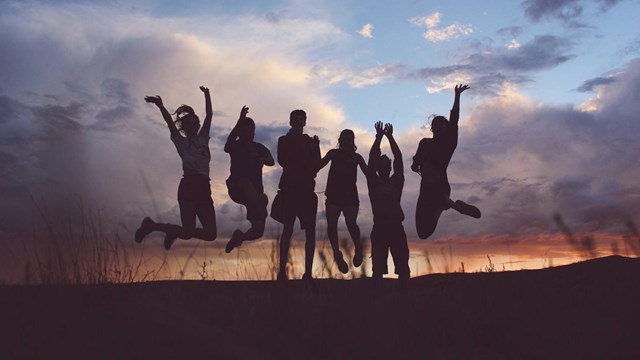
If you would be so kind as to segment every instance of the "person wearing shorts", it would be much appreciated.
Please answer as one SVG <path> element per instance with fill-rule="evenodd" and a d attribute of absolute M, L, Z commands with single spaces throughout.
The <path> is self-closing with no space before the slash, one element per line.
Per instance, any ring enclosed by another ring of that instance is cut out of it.
<path fill-rule="evenodd" d="M 239 228 L 235 230 L 225 248 L 227 254 L 247 240 L 255 240 L 261 238 L 264 234 L 267 211 L 268 199 L 264 192 L 262 178 L 262 166 L 273 166 L 275 162 L 269 150 L 263 145 L 254 141 L 255 133 L 255 122 L 247 116 L 249 108 L 243 105 L 239 120 L 228 136 L 224 149 L 230 156 L 231 160 L 230 176 L 226 182 L 229 196 L 233 201 L 246 207 L 247 218 L 252 226 L 244 233 Z"/>
<path fill-rule="evenodd" d="M 277 152 L 278 162 L 283 169 L 279 184 L 279 192 L 277 196 L 281 196 L 280 213 L 277 220 L 283 222 L 283 229 L 280 240 L 280 259 L 278 280 L 287 280 L 286 267 L 288 259 L 288 253 L 295 220 L 299 219 L 301 228 L 305 230 L 305 271 L 303 279 L 312 280 L 312 270 L 315 247 L 315 234 L 317 207 L 317 196 L 314 191 L 315 185 L 315 180 L 320 160 L 319 140 L 317 136 L 311 137 L 303 132 L 306 121 L 306 113 L 302 110 L 293 110 L 290 115 L 290 129 L 288 133 L 278 139 L 278 148 Z"/>
<path fill-rule="evenodd" d="M 201 85 L 200 89 L 205 95 L 206 116 L 201 127 L 199 119 L 192 108 L 186 105 L 181 106 L 175 111 L 176 121 L 172 119 L 170 114 L 164 106 L 160 96 L 148 96 L 144 98 L 146 102 L 155 104 L 159 109 L 170 130 L 171 138 L 182 161 L 183 175 L 178 188 L 178 200 L 182 225 L 156 223 L 150 217 L 145 217 L 135 233 L 135 241 L 141 243 L 146 236 L 153 231 L 160 231 L 165 233 L 164 244 L 165 249 L 169 250 L 177 238 L 185 239 L 196 238 L 207 241 L 214 241 L 217 236 L 217 229 L 214 205 L 211 196 L 209 172 L 209 165 L 211 158 L 209 147 L 211 121 L 213 114 L 209 89 Z M 196 217 L 200 220 L 201 228 L 196 227 Z"/>

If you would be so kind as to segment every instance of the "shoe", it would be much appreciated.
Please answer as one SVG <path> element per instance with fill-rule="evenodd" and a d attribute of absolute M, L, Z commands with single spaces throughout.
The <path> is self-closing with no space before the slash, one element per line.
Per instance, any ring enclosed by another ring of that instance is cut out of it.
<path fill-rule="evenodd" d="M 176 240 L 177 238 L 177 236 L 171 233 L 166 233 L 164 240 L 164 247 L 166 250 L 170 250 L 171 247 Z"/>
<path fill-rule="evenodd" d="M 480 218 L 481 214 L 480 210 L 476 207 L 466 203 L 462 200 L 458 200 L 454 202 L 460 207 L 459 212 L 465 215 L 467 215 L 476 218 Z"/>
<path fill-rule="evenodd" d="M 353 263 L 354 267 L 358 267 L 362 264 L 363 260 L 363 252 L 361 248 L 360 249 L 356 249 L 355 252 L 353 259 Z"/>
<path fill-rule="evenodd" d="M 343 254 L 339 251 L 334 254 L 334 260 L 335 260 L 339 270 L 344 274 L 345 274 L 349 271 L 349 267 L 348 265 L 343 258 Z"/>
<path fill-rule="evenodd" d="M 145 217 L 142 221 L 141 225 L 140 226 L 136 231 L 134 236 L 135 238 L 136 243 L 141 243 L 146 236 L 153 231 L 152 230 L 151 228 L 154 223 L 149 217 Z"/>
<path fill-rule="evenodd" d="M 225 248 L 225 253 L 229 253 L 234 249 L 240 246 L 243 242 L 240 237 L 242 234 L 241 230 L 236 229 L 233 233 L 230 239 Z"/>

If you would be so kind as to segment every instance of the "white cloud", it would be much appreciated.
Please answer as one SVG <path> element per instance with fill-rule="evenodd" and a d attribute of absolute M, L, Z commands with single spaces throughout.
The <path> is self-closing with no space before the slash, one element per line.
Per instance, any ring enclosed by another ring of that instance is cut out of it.
<path fill-rule="evenodd" d="M 509 43 L 505 45 L 506 48 L 510 50 L 512 50 L 517 49 L 521 47 L 521 45 L 516 39 L 512 39 Z"/>
<path fill-rule="evenodd" d="M 462 36 L 465 36 L 473 33 L 473 27 L 470 25 L 463 25 L 456 22 L 443 28 L 437 28 L 441 21 L 442 13 L 436 12 L 426 17 L 414 17 L 409 19 L 409 22 L 419 27 L 425 28 L 428 30 L 422 36 L 427 40 L 435 43 L 445 41 Z"/>
<path fill-rule="evenodd" d="M 422 17 L 414 17 L 408 20 L 412 23 L 420 27 L 432 28 L 436 26 L 440 23 L 442 15 L 440 12 L 436 12 L 428 16 Z"/>
<path fill-rule="evenodd" d="M 373 38 L 373 30 L 374 26 L 373 25 L 368 23 L 369 24 L 365 24 L 358 32 L 360 35 L 366 38 Z"/>

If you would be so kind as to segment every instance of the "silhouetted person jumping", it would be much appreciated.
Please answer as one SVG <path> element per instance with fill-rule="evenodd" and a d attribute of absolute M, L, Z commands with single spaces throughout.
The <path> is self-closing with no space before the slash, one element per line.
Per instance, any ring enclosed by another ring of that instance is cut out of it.
<path fill-rule="evenodd" d="M 373 214 L 373 228 L 371 234 L 371 244 L 373 272 L 374 279 L 381 279 L 383 275 L 388 273 L 387 258 L 390 250 L 393 260 L 396 274 L 402 279 L 408 279 L 410 275 L 410 270 L 408 265 L 409 253 L 406 234 L 402 223 L 404 216 L 401 206 L 401 198 L 405 179 L 401 152 L 393 136 L 393 128 L 391 124 L 385 124 L 384 129 L 382 122 L 378 121 L 375 125 L 376 133 L 375 141 L 372 146 L 369 155 L 367 177 L 368 188 Z M 391 175 L 391 160 L 385 155 L 381 155 L 380 146 L 382 138 L 385 134 L 389 141 L 393 155 L 393 175 Z"/>
<path fill-rule="evenodd" d="M 280 257 L 278 280 L 286 280 L 286 267 L 295 218 L 299 219 L 301 228 L 305 230 L 306 239 L 305 246 L 305 271 L 303 279 L 312 280 L 312 270 L 315 247 L 315 235 L 317 204 L 317 197 L 314 191 L 315 185 L 315 177 L 317 173 L 320 157 L 319 140 L 317 136 L 311 137 L 303 132 L 306 121 L 306 113 L 302 110 L 293 110 L 290 115 L 290 129 L 288 133 L 278 139 L 277 159 L 283 170 L 279 184 L 279 193 L 282 198 L 281 214 L 283 226 L 280 242 Z"/>
<path fill-rule="evenodd" d="M 217 236 L 216 217 L 210 189 L 209 168 L 211 157 L 208 144 L 212 117 L 212 108 L 210 94 L 208 88 L 201 86 L 200 90 L 205 94 L 206 115 L 201 128 L 199 119 L 190 106 L 182 105 L 175 111 L 176 118 L 175 122 L 164 106 L 160 96 L 146 96 L 145 101 L 156 105 L 159 109 L 170 130 L 171 138 L 182 161 L 183 175 L 178 190 L 178 200 L 182 225 L 156 223 L 148 217 L 144 218 L 140 227 L 135 233 L 135 240 L 139 243 L 143 241 L 144 237 L 153 231 L 160 231 L 165 233 L 164 246 L 168 251 L 177 238 L 185 239 L 196 238 L 212 242 Z M 202 228 L 196 228 L 196 215 L 200 221 Z"/>
<path fill-rule="evenodd" d="M 437 116 L 432 120 L 431 129 L 434 138 L 423 138 L 420 142 L 411 167 L 413 171 L 421 175 L 420 195 L 417 201 L 416 216 L 416 225 L 418 235 L 421 239 L 425 239 L 432 235 L 442 212 L 451 208 L 462 214 L 477 218 L 482 217 L 479 209 L 460 200 L 454 201 L 450 199 L 451 188 L 447 176 L 447 168 L 458 142 L 458 125 L 461 93 L 470 87 L 466 85 L 456 85 L 455 90 L 455 97 L 453 106 L 450 112 L 450 121 L 442 116 Z"/>
<path fill-rule="evenodd" d="M 360 230 L 356 222 L 359 208 L 359 198 L 356 184 L 358 165 L 366 176 L 367 167 L 362 156 L 356 152 L 353 130 L 346 129 L 341 132 L 338 142 L 338 148 L 330 150 L 320 162 L 319 170 L 331 162 L 325 194 L 326 198 L 325 209 L 327 221 L 327 230 L 334 257 L 339 269 L 343 273 L 348 273 L 348 267 L 339 248 L 337 225 L 341 211 L 344 215 L 346 225 L 354 244 L 355 250 L 353 264 L 356 268 L 361 265 L 363 260 L 363 252 L 360 235 Z"/>
<path fill-rule="evenodd" d="M 255 123 L 251 118 L 247 117 L 248 107 L 243 106 L 237 123 L 228 136 L 224 149 L 230 156 L 231 160 L 230 176 L 226 182 L 229 196 L 233 201 L 246 207 L 247 211 L 247 218 L 251 224 L 251 228 L 244 232 L 238 229 L 235 230 L 225 248 L 227 254 L 247 240 L 255 240 L 263 236 L 265 228 L 265 221 L 268 214 L 267 209 L 268 199 L 263 190 L 262 171 L 263 165 L 274 166 L 274 160 L 269 150 L 263 145 L 254 141 L 255 131 Z"/>

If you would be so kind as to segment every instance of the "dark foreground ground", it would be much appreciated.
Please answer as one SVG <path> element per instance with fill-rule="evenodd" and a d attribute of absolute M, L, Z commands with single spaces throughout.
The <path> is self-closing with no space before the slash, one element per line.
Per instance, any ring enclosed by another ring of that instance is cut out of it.
<path fill-rule="evenodd" d="M 317 280 L 311 285 L 298 280 L 283 284 L 272 282 L 169 281 L 118 285 L 81 286 L 0 286 L 0 359 L 63 359 L 67 358 L 148 359 L 394 359 L 401 358 L 436 359 L 640 359 L 640 259 L 609 257 L 571 265 L 542 270 L 490 273 L 432 275 L 411 279 L 403 288 L 398 281 L 386 280 L 376 288 L 369 279 L 351 281 Z"/>

